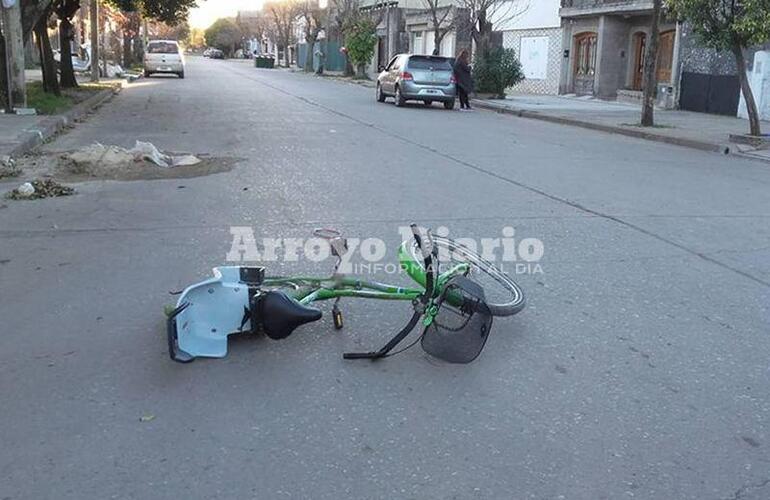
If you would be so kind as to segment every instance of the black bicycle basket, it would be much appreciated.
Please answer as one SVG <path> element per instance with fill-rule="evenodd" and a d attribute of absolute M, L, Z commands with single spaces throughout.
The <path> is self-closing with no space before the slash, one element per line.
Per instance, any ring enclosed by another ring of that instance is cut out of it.
<path fill-rule="evenodd" d="M 491 329 L 493 318 L 487 305 L 483 288 L 471 280 L 463 276 L 455 276 L 448 281 L 441 295 L 436 302 L 437 312 L 431 323 L 426 327 L 421 340 L 422 349 L 430 355 L 451 363 L 469 363 L 477 358 L 483 350 Z"/>

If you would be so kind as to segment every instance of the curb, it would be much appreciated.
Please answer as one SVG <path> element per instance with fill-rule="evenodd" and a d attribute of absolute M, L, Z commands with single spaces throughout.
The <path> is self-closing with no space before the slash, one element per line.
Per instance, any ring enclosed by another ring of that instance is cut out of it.
<path fill-rule="evenodd" d="M 502 114 L 506 114 L 553 123 L 578 127 L 657 142 L 686 147 L 703 151 L 725 154 L 730 154 L 731 146 L 724 144 L 717 144 L 691 139 L 668 136 L 640 130 L 635 130 L 617 126 L 599 124 L 575 119 L 544 114 L 534 111 L 507 107 L 489 103 L 483 100 L 473 99 L 471 101 L 479 108 L 495 111 Z"/>
<path fill-rule="evenodd" d="M 33 127 L 25 130 L 17 136 L 18 143 L 7 153 L 11 158 L 22 156 L 43 143 L 71 124 L 82 119 L 95 110 L 123 89 L 119 85 L 111 88 L 105 89 L 83 101 L 61 115 L 52 116 L 43 120 Z"/>

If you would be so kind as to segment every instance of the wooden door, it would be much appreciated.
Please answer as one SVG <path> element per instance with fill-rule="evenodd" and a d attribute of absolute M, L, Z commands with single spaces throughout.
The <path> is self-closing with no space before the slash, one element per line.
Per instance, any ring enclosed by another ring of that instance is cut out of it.
<path fill-rule="evenodd" d="M 632 90 L 642 90 L 643 84 L 644 65 L 646 46 L 646 34 L 642 32 L 634 34 L 634 44 L 635 48 L 634 63 L 634 70 L 632 86 Z"/>
<path fill-rule="evenodd" d="M 661 33 L 657 57 L 657 74 L 656 72 L 657 81 L 661 83 L 671 83 L 675 31 L 673 30 Z"/>
<path fill-rule="evenodd" d="M 573 78 L 573 90 L 576 95 L 588 95 L 593 94 L 597 52 L 597 34 L 592 32 L 587 32 L 575 36 L 574 47 Z"/>

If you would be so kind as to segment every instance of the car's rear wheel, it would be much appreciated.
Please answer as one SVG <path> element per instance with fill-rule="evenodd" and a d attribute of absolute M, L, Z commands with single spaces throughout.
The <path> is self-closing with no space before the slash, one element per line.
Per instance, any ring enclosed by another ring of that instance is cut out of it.
<path fill-rule="evenodd" d="M 381 103 L 386 101 L 385 100 L 385 96 L 383 92 L 380 84 L 377 84 L 376 91 L 376 100 Z"/>
<path fill-rule="evenodd" d="M 145 70 L 144 73 L 144 77 L 148 78 L 153 74 L 149 71 Z"/>
<path fill-rule="evenodd" d="M 180 79 L 184 79 L 185 77 L 185 72 L 183 71 L 177 74 Z"/>
<path fill-rule="evenodd" d="M 424 103 L 425 106 L 431 106 L 433 102 L 432 100 L 425 100 Z"/>
<path fill-rule="evenodd" d="M 406 101 L 401 93 L 400 87 L 396 85 L 395 92 L 395 105 L 398 107 L 402 107 L 405 105 Z"/>
<path fill-rule="evenodd" d="M 443 104 L 445 108 L 445 109 L 450 110 L 454 109 L 455 105 L 455 101 L 454 99 L 450 101 L 445 101 Z"/>

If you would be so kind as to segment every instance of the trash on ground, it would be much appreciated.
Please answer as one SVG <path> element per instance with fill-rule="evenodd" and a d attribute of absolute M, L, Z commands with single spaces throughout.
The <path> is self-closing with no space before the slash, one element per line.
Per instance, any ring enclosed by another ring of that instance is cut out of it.
<path fill-rule="evenodd" d="M 35 193 L 35 189 L 33 185 L 29 182 L 25 182 L 16 190 L 19 194 L 19 195 L 24 197 L 28 197 L 34 194 Z"/>
<path fill-rule="evenodd" d="M 16 108 L 14 109 L 16 114 L 22 116 L 33 116 L 38 114 L 37 109 L 33 108 Z"/>
<path fill-rule="evenodd" d="M 161 153 L 153 144 L 148 142 L 136 141 L 135 146 L 129 152 L 133 154 L 136 160 L 146 160 L 156 164 L 157 166 L 166 167 L 172 166 L 172 158 L 168 155 Z"/>
<path fill-rule="evenodd" d="M 0 179 L 7 177 L 14 177 L 18 176 L 21 172 L 21 168 L 17 165 L 14 159 L 9 156 L 5 155 L 0 157 Z"/>
<path fill-rule="evenodd" d="M 17 200 L 29 200 L 72 195 L 76 192 L 73 188 L 60 184 L 52 179 L 37 179 L 23 184 L 18 188 L 13 190 L 6 194 L 6 198 Z"/>
<path fill-rule="evenodd" d="M 198 164 L 201 160 L 196 156 L 187 154 L 176 156 L 161 152 L 153 143 L 137 141 L 132 149 L 126 149 L 115 145 L 106 146 L 99 143 L 95 143 L 70 153 L 66 153 L 63 158 L 71 163 L 71 173 L 97 175 L 105 171 L 112 171 L 130 167 L 131 163 L 145 161 L 149 162 L 164 168 L 179 166 L 190 166 Z"/>

